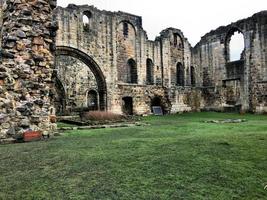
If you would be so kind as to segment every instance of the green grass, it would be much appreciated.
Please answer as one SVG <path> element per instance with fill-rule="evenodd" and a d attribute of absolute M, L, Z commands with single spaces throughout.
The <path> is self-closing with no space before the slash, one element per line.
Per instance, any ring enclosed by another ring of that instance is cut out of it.
<path fill-rule="evenodd" d="M 214 113 L 196 113 L 161 117 L 147 117 L 142 120 L 151 124 L 151 126 L 114 129 L 106 129 L 85 131 L 70 131 L 61 137 L 57 137 L 45 142 L 40 142 L 0 146 L 0 199 L 91 199 L 123 199 L 127 200 L 136 199 L 164 199 L 168 200 L 177 199 L 245 199 L 249 200 L 260 199 L 267 199 L 267 191 L 263 189 L 267 182 L 267 116 L 259 115 L 245 115 Z M 220 119 L 237 118 L 247 119 L 247 122 L 238 124 L 218 124 L 202 123 L 206 120 Z"/>

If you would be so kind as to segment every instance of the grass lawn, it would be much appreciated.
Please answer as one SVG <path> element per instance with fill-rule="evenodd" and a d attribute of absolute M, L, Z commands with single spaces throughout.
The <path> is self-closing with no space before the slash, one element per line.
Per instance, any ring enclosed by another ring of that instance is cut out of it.
<path fill-rule="evenodd" d="M 196 113 L 159 117 L 147 117 L 142 120 L 151 124 L 151 126 L 83 131 L 68 131 L 63 136 L 54 138 L 48 141 L 0 146 L 0 199 L 35 199 L 120 199 L 130 200 L 135 199 L 155 200 L 162 199 L 170 200 L 175 199 L 216 199 L 245 199 L 250 200 L 267 199 L 267 190 L 263 190 L 267 182 L 267 116 L 253 115 L 245 115 L 214 113 Z M 227 118 L 237 118 L 246 119 L 249 121 L 239 124 L 221 124 L 203 123 L 203 120 L 224 119 Z"/>

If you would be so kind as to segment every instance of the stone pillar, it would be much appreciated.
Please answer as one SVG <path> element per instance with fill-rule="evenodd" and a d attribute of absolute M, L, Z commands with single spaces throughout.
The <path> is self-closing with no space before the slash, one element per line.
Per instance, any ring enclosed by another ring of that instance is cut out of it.
<path fill-rule="evenodd" d="M 0 140 L 6 138 L 22 134 L 25 130 L 30 129 L 36 131 L 42 131 L 43 134 L 51 132 L 52 127 L 49 120 L 51 105 L 51 100 L 50 93 L 53 86 L 52 77 L 54 66 L 55 38 L 56 34 L 57 24 L 53 19 L 52 11 L 56 6 L 56 0 L 5 0 L 3 7 L 2 43 L 0 71 Z"/>

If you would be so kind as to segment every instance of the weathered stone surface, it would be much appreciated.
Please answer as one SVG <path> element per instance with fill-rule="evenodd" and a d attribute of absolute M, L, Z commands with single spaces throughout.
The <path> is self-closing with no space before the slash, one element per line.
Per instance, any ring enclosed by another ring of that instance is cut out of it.
<path fill-rule="evenodd" d="M 49 120 L 51 100 L 46 92 L 45 96 L 42 92 L 53 86 L 50 84 L 44 79 L 52 81 L 52 71 L 47 69 L 54 69 L 54 53 L 46 43 L 55 43 L 54 37 L 50 36 L 51 27 L 46 27 L 44 23 L 54 24 L 52 11 L 56 2 L 48 0 L 34 1 L 23 1 L 17 0 L 15 1 L 7 0 L 3 8 L 5 17 L 0 17 L 2 26 L 1 45 L 1 54 L 0 77 L 1 82 L 0 97 L 0 138 L 13 137 L 19 136 L 28 129 L 45 132 L 51 132 Z M 43 65 L 45 69 L 40 68 Z"/>
<path fill-rule="evenodd" d="M 250 18 L 242 20 L 225 27 L 221 27 L 205 35 L 200 42 L 193 49 L 180 30 L 173 28 L 169 28 L 162 31 L 155 41 L 149 41 L 143 28 L 141 17 L 121 12 L 111 12 L 101 11 L 91 6 L 82 6 L 70 5 L 66 8 L 57 8 L 55 12 L 59 26 L 57 37 L 58 55 L 73 57 L 73 55 L 88 66 L 95 76 L 98 87 L 102 87 L 99 82 L 106 84 L 105 93 L 107 97 L 98 95 L 99 101 L 106 104 L 99 106 L 117 113 L 125 112 L 125 98 L 128 97 L 132 113 L 139 114 L 151 114 L 151 104 L 160 104 L 168 112 L 199 111 L 203 109 L 224 111 L 229 109 L 247 111 L 265 110 L 266 105 L 266 83 L 252 84 L 251 80 L 256 81 L 256 77 L 261 77 L 261 81 L 267 80 L 266 43 L 266 12 L 259 13 Z M 71 97 L 68 93 L 75 93 L 77 87 L 82 87 L 81 78 L 77 77 L 76 86 L 71 88 L 64 83 L 68 76 L 58 71 L 58 80 L 63 87 L 59 92 L 69 110 L 77 106 L 72 104 L 79 102 L 79 106 L 87 105 L 89 94 L 82 90 L 78 101 L 75 94 Z M 237 28 L 246 35 L 246 51 L 242 53 L 242 59 L 234 63 L 226 62 L 229 37 L 232 33 L 233 27 Z M 63 66 L 74 65 L 61 60 L 59 65 Z M 148 70 L 148 60 L 153 64 Z M 257 68 L 253 68 L 251 63 L 257 63 Z M 84 16 L 88 17 L 88 21 L 82 21 Z M 253 44 L 254 48 L 250 48 L 248 44 Z M 84 53 L 89 58 L 82 58 Z M 100 99 L 107 99 L 106 103 Z M 253 39 L 254 34 L 257 38 Z M 101 76 L 105 77 L 102 81 Z"/>
<path fill-rule="evenodd" d="M 266 82 L 267 78 L 267 56 L 266 52 L 267 46 L 267 11 L 263 11 L 252 16 L 246 19 L 240 20 L 227 26 L 223 26 L 206 34 L 194 48 L 193 51 L 194 66 L 197 66 L 199 73 L 197 78 L 200 85 L 203 85 L 203 95 L 205 107 L 210 109 L 223 111 L 224 110 L 229 110 L 229 108 L 243 112 L 249 111 L 254 112 L 266 112 L 267 108 L 266 94 L 267 94 Z M 229 44 L 232 36 L 235 32 L 239 32 L 243 34 L 245 48 L 241 55 L 240 60 L 231 62 L 229 58 L 230 54 Z"/>
<path fill-rule="evenodd" d="M 195 47 L 191 47 L 187 39 L 179 29 L 167 28 L 153 41 L 148 40 L 146 33 L 142 26 L 142 18 L 128 13 L 102 11 L 92 6 L 82 6 L 70 5 L 66 8 L 59 7 L 53 11 L 56 6 L 56 0 L 41 0 L 35 1 L 7 0 L 3 7 L 4 17 L 0 17 L 1 33 L 0 41 L 1 47 L 0 84 L 0 138 L 4 138 L 8 135 L 18 135 L 23 133 L 25 129 L 40 130 L 46 134 L 55 129 L 55 125 L 51 125 L 49 121 L 49 115 L 55 113 L 54 104 L 58 113 L 63 114 L 68 114 L 86 109 L 91 110 L 97 109 L 108 110 L 117 113 L 151 115 L 151 106 L 161 106 L 166 113 L 207 110 L 228 110 L 260 112 L 267 112 L 267 11 L 264 11 L 230 25 L 221 27 L 205 35 Z M 232 34 L 237 31 L 244 33 L 245 49 L 241 54 L 239 61 L 229 62 L 229 44 Z M 56 50 L 56 59 L 53 58 Z M 50 99 L 55 99 L 53 104 Z"/>

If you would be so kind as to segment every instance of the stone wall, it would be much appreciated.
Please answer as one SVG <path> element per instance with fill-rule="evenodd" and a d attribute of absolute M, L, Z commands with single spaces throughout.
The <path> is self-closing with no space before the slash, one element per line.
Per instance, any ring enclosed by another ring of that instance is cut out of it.
<path fill-rule="evenodd" d="M 153 41 L 148 40 L 147 35 L 142 26 L 142 17 L 127 13 L 103 11 L 91 6 L 79 6 L 71 4 L 66 8 L 56 7 L 56 1 L 16 1 L 6 0 L 0 10 L 1 40 L 0 90 L 0 138 L 23 133 L 26 129 L 40 130 L 45 133 L 54 129 L 49 121 L 49 115 L 54 112 L 54 105 L 57 110 L 58 114 L 69 114 L 77 108 L 108 110 L 115 113 L 136 114 L 150 114 L 153 106 L 161 106 L 165 113 L 206 110 L 267 112 L 267 11 L 260 12 L 246 19 L 238 21 L 227 26 L 223 26 L 206 34 L 193 49 L 187 39 L 179 29 L 167 28 Z M 239 61 L 229 62 L 229 44 L 231 37 L 236 31 L 243 33 L 245 48 Z"/>
<path fill-rule="evenodd" d="M 2 22 L 3 18 L 2 19 L 3 15 L 2 17 L 3 14 L 3 0 L 0 0 L 0 35 L 2 35 L 2 28 L 3 20 Z M 0 37 L 0 47 L 1 49 L 2 41 L 2 37 Z"/>
<path fill-rule="evenodd" d="M 59 30 L 57 33 L 57 47 L 69 47 L 80 51 L 89 56 L 100 70 L 94 76 L 98 76 L 102 74 L 107 86 L 107 100 L 106 109 L 118 113 L 122 113 L 124 103 L 123 98 L 127 96 L 133 99 L 133 107 L 134 114 L 144 114 L 151 113 L 151 102 L 142 98 L 150 88 L 153 87 L 154 96 L 161 94 L 163 101 L 170 101 L 170 107 L 167 109 L 172 113 L 192 110 L 191 106 L 186 104 L 183 100 L 192 89 L 186 91 L 184 88 L 191 85 L 190 75 L 191 57 L 191 46 L 180 30 L 172 28 L 169 28 L 161 32 L 160 36 L 154 41 L 149 41 L 146 34 L 142 26 L 142 18 L 134 15 L 122 12 L 114 12 L 102 11 L 92 6 L 82 6 L 70 5 L 66 8 L 58 7 L 55 11 L 59 25 Z M 184 84 L 178 86 L 177 83 L 176 69 L 179 62 L 184 68 Z M 147 66 L 149 60 L 151 64 L 152 70 L 150 79 L 154 82 L 148 81 Z M 86 17 L 86 21 L 82 20 Z M 172 94 L 172 98 L 168 97 Z"/>
<path fill-rule="evenodd" d="M 0 73 L 0 139 L 20 134 L 29 129 L 42 131 L 44 133 L 50 132 L 52 128 L 49 119 L 51 100 L 49 95 L 52 87 L 52 77 L 54 65 L 54 37 L 57 26 L 52 17 L 52 11 L 56 5 L 56 1 L 47 0 L 39 1 L 16 1 L 6 0 L 3 5 L 2 41 Z"/>
<path fill-rule="evenodd" d="M 193 60 L 194 65 L 198 71 L 199 76 L 197 78 L 198 85 L 203 87 L 203 95 L 206 109 L 224 110 L 230 107 L 241 107 L 241 111 L 266 112 L 266 85 L 267 75 L 266 71 L 267 63 L 267 53 L 266 49 L 267 45 L 267 12 L 263 11 L 252 16 L 252 17 L 238 21 L 227 26 L 220 27 L 203 36 L 200 42 L 193 49 Z M 241 61 L 231 62 L 229 60 L 229 43 L 232 34 L 237 31 L 241 32 L 244 37 L 245 50 L 244 50 Z"/>

